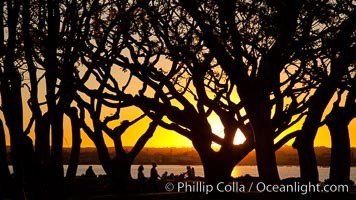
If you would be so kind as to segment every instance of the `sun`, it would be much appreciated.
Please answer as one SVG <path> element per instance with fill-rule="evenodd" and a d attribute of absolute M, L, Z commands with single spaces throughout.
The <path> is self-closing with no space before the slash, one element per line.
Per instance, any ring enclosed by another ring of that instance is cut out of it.
<path fill-rule="evenodd" d="M 235 132 L 234 143 L 236 145 L 243 144 L 245 142 L 246 138 L 240 129 L 237 129 L 236 134 Z"/>
<path fill-rule="evenodd" d="M 218 136 L 222 138 L 224 138 L 224 127 L 220 121 L 213 123 L 212 126 L 212 132 Z M 233 144 L 236 145 L 237 145 L 241 144 L 245 142 L 246 138 L 240 129 L 236 129 L 238 130 L 236 131 Z M 212 142 L 211 147 L 214 151 L 219 151 L 221 146 L 221 145 L 218 144 L 214 142 Z"/>

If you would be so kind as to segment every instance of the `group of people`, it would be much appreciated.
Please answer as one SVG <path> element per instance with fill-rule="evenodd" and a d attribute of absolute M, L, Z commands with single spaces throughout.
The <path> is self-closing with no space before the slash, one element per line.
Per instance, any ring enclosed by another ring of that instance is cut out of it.
<path fill-rule="evenodd" d="M 152 167 L 150 171 L 150 177 L 147 179 L 143 173 L 144 169 L 143 165 L 138 166 L 137 184 L 139 192 L 144 192 L 148 191 L 153 192 L 158 192 L 158 182 L 159 178 L 162 180 L 168 180 L 166 179 L 175 180 L 173 179 L 182 180 L 184 179 L 189 180 L 194 180 L 195 178 L 195 171 L 194 167 L 187 166 L 187 171 L 183 173 L 178 176 L 174 176 L 172 172 L 168 177 L 168 173 L 166 170 L 162 175 L 162 176 L 159 175 L 157 169 L 157 163 L 153 161 L 152 166 Z M 84 175 L 86 177 L 97 177 L 94 171 L 93 170 L 92 166 L 89 166 Z M 147 188 L 145 187 L 148 186 Z"/>
<path fill-rule="evenodd" d="M 168 179 L 173 180 L 184 180 L 182 179 L 189 180 L 195 180 L 196 176 L 195 175 L 195 171 L 194 167 L 187 166 L 187 171 L 176 176 L 172 173 L 168 176 L 168 172 L 166 171 L 162 174 L 161 179 L 162 180 Z"/>
<path fill-rule="evenodd" d="M 187 171 L 183 173 L 178 176 L 174 176 L 172 172 L 168 177 L 168 172 L 166 171 L 160 176 L 157 171 L 156 166 L 157 168 L 157 163 L 154 162 L 153 161 L 149 179 L 146 178 L 143 172 L 144 170 L 143 164 L 142 166 L 141 164 L 138 168 L 137 182 L 139 191 L 142 192 L 146 191 L 146 187 L 147 179 L 148 181 L 149 191 L 153 192 L 157 192 L 158 190 L 158 183 L 159 177 L 161 180 L 172 179 L 176 179 L 180 180 L 184 179 L 189 180 L 194 180 L 195 178 L 195 171 L 194 167 L 187 166 Z"/>
<path fill-rule="evenodd" d="M 157 165 L 154 161 L 152 164 L 152 167 L 150 172 L 149 185 L 149 190 L 153 192 L 158 192 L 158 178 L 160 177 L 156 169 Z M 143 165 L 140 165 L 138 169 L 138 174 L 137 178 L 138 188 L 140 192 L 142 192 L 146 191 L 146 177 L 145 177 L 143 172 L 144 168 Z"/>

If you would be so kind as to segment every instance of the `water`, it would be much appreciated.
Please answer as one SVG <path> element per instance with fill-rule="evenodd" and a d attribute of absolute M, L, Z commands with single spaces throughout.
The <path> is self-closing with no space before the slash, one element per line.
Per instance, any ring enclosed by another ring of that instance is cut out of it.
<path fill-rule="evenodd" d="M 186 172 L 186 165 L 158 165 L 157 170 L 160 175 L 167 171 L 168 175 L 172 173 L 176 175 Z M 299 166 L 278 166 L 279 174 L 281 179 L 292 177 L 300 177 Z M 232 173 L 232 177 L 236 177 L 241 176 L 248 174 L 252 176 L 258 176 L 257 166 L 236 166 Z M 319 180 L 322 181 L 329 178 L 329 167 L 318 167 L 319 175 Z M 194 167 L 196 176 L 204 177 L 204 174 L 202 165 L 191 165 L 191 167 Z M 98 175 L 105 173 L 101 165 L 92 165 L 94 172 Z M 89 165 L 78 165 L 77 176 L 84 174 Z M 131 174 L 133 178 L 137 178 L 137 170 L 140 165 L 132 165 L 131 170 Z M 356 182 L 356 167 L 351 167 L 350 179 Z M 149 178 L 151 165 L 144 165 L 144 175 Z M 64 166 L 65 172 L 67 168 L 67 165 Z"/>
<path fill-rule="evenodd" d="M 248 174 L 252 176 L 258 176 L 257 166 L 254 165 L 242 166 L 237 165 L 234 169 L 231 175 L 234 177 L 242 176 Z M 160 175 L 167 171 L 168 175 L 172 173 L 176 175 L 186 172 L 186 165 L 158 165 L 157 170 Z M 299 166 L 278 166 L 279 174 L 281 179 L 293 177 L 300 177 Z M 329 178 L 329 167 L 318 167 L 319 175 L 319 180 L 322 181 Z M 196 176 L 204 177 L 203 165 L 191 165 L 191 167 L 194 167 Z M 86 169 L 91 165 L 79 165 L 77 171 L 77 177 L 85 174 Z M 105 173 L 101 165 L 92 165 L 94 172 L 98 175 L 104 175 Z M 350 179 L 356 182 L 356 166 L 351 167 L 350 175 Z M 137 178 L 137 172 L 139 165 L 132 165 L 131 170 L 131 174 L 133 178 Z M 144 175 L 149 178 L 151 165 L 144 165 Z M 66 172 L 68 166 L 64 164 L 64 171 Z M 12 166 L 10 166 L 10 171 L 12 174 Z"/>

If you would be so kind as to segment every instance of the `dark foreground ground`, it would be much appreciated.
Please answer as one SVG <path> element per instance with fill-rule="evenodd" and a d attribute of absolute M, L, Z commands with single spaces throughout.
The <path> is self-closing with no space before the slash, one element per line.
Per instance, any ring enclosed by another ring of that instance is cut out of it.
<path fill-rule="evenodd" d="M 149 191 L 149 184 L 146 188 L 147 191 L 143 192 L 138 192 L 136 183 L 134 181 L 120 191 L 119 186 L 114 186 L 109 179 L 101 178 L 91 178 L 79 177 L 75 179 L 67 182 L 65 192 L 65 200 L 117 200 L 121 199 L 136 200 L 221 200 L 225 199 L 238 200 L 277 200 L 281 199 L 290 200 L 306 199 L 317 200 L 356 200 L 356 191 L 355 187 L 350 188 L 348 193 L 310 193 L 306 194 L 294 193 L 271 193 L 265 192 L 263 193 L 255 191 L 245 192 L 226 192 L 224 193 L 218 192 L 206 194 L 202 189 L 195 185 L 194 191 L 182 192 L 177 192 L 177 182 L 164 181 L 160 181 L 158 185 L 158 190 L 153 192 Z M 170 191 L 172 184 L 174 188 L 172 192 L 167 192 L 167 187 Z"/>
<path fill-rule="evenodd" d="M 198 180 L 167 180 L 158 182 L 158 186 L 155 190 L 147 183 L 145 189 L 139 189 L 137 184 L 135 181 L 131 181 L 128 185 L 123 186 L 115 185 L 109 178 L 103 177 L 98 178 L 76 177 L 75 179 L 65 180 L 63 193 L 58 196 L 50 193 L 47 199 L 66 200 L 150 200 L 223 200 L 227 199 L 232 200 L 300 200 L 356 200 L 356 186 L 349 187 L 349 192 L 341 192 L 337 193 L 333 192 L 322 192 L 301 194 L 301 192 L 287 193 L 260 192 L 253 188 L 249 191 L 251 182 L 255 185 L 259 181 L 250 177 L 249 177 L 247 182 L 244 178 L 235 181 L 226 186 L 234 185 L 232 183 L 239 183 L 239 185 L 232 187 L 234 191 L 229 191 L 221 192 L 215 190 L 215 192 L 207 192 L 206 187 L 202 181 Z M 0 194 L 0 200 L 13 200 L 11 197 L 6 194 Z M 283 182 L 286 184 L 291 184 L 291 182 Z M 181 189 L 177 190 L 179 186 Z M 6 197 L 2 199 L 1 196 Z M 180 184 L 187 184 L 185 185 L 179 185 Z"/>

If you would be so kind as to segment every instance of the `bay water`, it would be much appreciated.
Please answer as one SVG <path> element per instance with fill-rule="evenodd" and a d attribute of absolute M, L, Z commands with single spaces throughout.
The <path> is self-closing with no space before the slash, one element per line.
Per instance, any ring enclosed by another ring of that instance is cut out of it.
<path fill-rule="evenodd" d="M 248 174 L 252 176 L 258 176 L 257 166 L 253 165 L 236 165 L 231 175 L 234 177 L 244 176 L 244 175 Z M 160 175 L 167 171 L 169 176 L 172 172 L 175 176 L 187 172 L 186 165 L 158 165 L 157 170 Z M 282 179 L 293 177 L 300 177 L 299 166 L 278 166 L 278 169 L 281 180 Z M 322 167 L 318 166 L 319 176 L 319 180 L 324 181 L 329 178 L 329 173 L 330 167 Z M 191 165 L 191 167 L 194 167 L 196 176 L 204 177 L 203 165 Z M 104 175 L 105 173 L 101 165 L 92 165 L 94 172 L 98 175 Z M 84 175 L 86 170 L 90 165 L 78 165 L 77 176 Z M 131 174 L 133 178 L 137 178 L 138 169 L 139 165 L 132 165 L 131 170 Z M 356 167 L 351 167 L 350 179 L 356 182 Z M 145 167 L 143 172 L 146 177 L 150 176 L 151 165 L 142 165 Z M 64 165 L 65 173 L 68 166 Z"/>
<path fill-rule="evenodd" d="M 236 165 L 231 175 L 234 178 L 245 175 L 258 176 L 258 171 L 256 165 Z M 187 172 L 186 165 L 158 165 L 157 170 L 160 175 L 167 171 L 169 176 L 172 172 L 175 176 Z M 294 177 L 300 177 L 299 166 L 278 166 L 278 170 L 280 178 L 282 179 Z M 105 175 L 105 171 L 103 169 L 101 165 L 82 165 L 78 165 L 77 176 L 81 176 L 84 175 L 89 166 L 93 166 L 92 167 L 96 175 Z M 319 176 L 319 180 L 324 181 L 329 178 L 329 173 L 330 167 L 324 167 L 318 166 Z M 195 175 L 200 177 L 204 177 L 203 165 L 192 165 L 189 167 L 193 167 L 195 171 Z M 138 169 L 139 165 L 131 165 L 131 174 L 134 179 L 138 178 L 137 177 Z M 350 168 L 350 179 L 356 182 L 356 167 L 354 166 Z M 144 165 L 144 170 L 143 172 L 146 177 L 150 176 L 151 165 Z M 68 165 L 64 165 L 64 172 L 66 172 Z M 11 173 L 13 172 L 11 164 L 9 167 Z"/>

